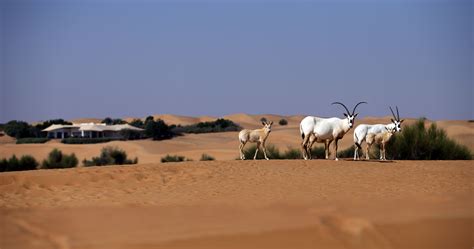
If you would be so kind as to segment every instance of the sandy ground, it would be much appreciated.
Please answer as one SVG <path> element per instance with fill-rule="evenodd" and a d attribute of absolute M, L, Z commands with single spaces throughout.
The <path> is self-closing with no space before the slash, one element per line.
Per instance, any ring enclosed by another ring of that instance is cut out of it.
<path fill-rule="evenodd" d="M 198 248 L 391 248 L 471 248 L 474 244 L 474 205 L 472 180 L 474 172 L 471 161 L 398 161 L 382 163 L 375 161 L 363 162 L 323 160 L 259 161 L 232 161 L 174 163 L 166 164 L 143 164 L 132 166 L 116 166 L 1 173 L 0 178 L 0 221 L 1 227 L 0 248 L 81 248 L 85 249 L 140 248 L 167 248 L 171 249 Z"/>

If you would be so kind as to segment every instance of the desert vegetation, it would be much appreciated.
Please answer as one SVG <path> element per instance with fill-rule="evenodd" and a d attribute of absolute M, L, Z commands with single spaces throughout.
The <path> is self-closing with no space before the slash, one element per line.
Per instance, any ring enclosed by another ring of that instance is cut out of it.
<path fill-rule="evenodd" d="M 161 158 L 161 162 L 163 163 L 174 162 L 193 161 L 183 156 L 175 155 L 166 155 L 166 156 Z"/>
<path fill-rule="evenodd" d="M 204 153 L 204 154 L 201 155 L 200 161 L 213 161 L 216 159 L 210 155 Z"/>
<path fill-rule="evenodd" d="M 282 126 L 286 126 L 288 123 L 289 122 L 285 119 L 280 119 L 279 121 L 279 125 Z"/>
<path fill-rule="evenodd" d="M 203 133 L 225 132 L 230 131 L 240 131 L 241 127 L 237 124 L 230 120 L 224 119 L 217 119 L 216 121 L 206 122 L 202 122 L 195 124 L 183 126 L 177 126 L 172 129 L 174 133 L 178 134 L 181 133 L 196 133 L 194 134 Z"/>
<path fill-rule="evenodd" d="M 41 143 L 39 144 L 45 143 L 50 140 L 49 138 L 41 137 L 29 137 L 27 138 L 20 138 L 16 140 L 16 144 L 34 144 Z"/>
<path fill-rule="evenodd" d="M 78 163 L 78 160 L 74 153 L 70 154 L 71 155 L 63 154 L 60 150 L 56 149 L 53 149 L 49 154 L 47 159 L 45 159 L 42 163 L 40 168 L 43 169 L 67 168 L 69 168 L 76 167 Z"/>
<path fill-rule="evenodd" d="M 83 165 L 86 166 L 97 166 L 114 165 L 137 164 L 138 162 L 138 158 L 132 159 L 134 160 L 128 159 L 127 153 L 123 150 L 117 147 L 107 146 L 107 147 L 102 148 L 101 153 L 98 157 L 94 157 L 90 160 L 84 159 L 83 161 Z"/>
<path fill-rule="evenodd" d="M 33 157 L 29 155 L 25 155 L 23 156 L 19 159 L 14 155 L 8 159 L 4 159 L 0 160 L 0 172 L 13 171 L 33 170 L 37 169 L 37 168 L 39 164 L 34 157 Z"/>
<path fill-rule="evenodd" d="M 432 123 L 427 129 L 426 124 L 426 119 L 422 118 L 412 125 L 405 126 L 400 134 L 396 134 L 390 141 L 387 146 L 387 154 L 391 159 L 414 160 L 471 160 L 472 156 L 471 151 L 465 146 L 460 144 L 448 137 L 443 129 L 438 128 L 436 124 Z"/>

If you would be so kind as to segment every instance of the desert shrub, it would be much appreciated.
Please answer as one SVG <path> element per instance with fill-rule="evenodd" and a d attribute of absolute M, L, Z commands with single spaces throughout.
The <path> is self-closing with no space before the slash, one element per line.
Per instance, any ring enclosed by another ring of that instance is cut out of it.
<path fill-rule="evenodd" d="M 285 119 L 280 119 L 279 121 L 279 125 L 284 126 L 288 124 L 288 121 Z"/>
<path fill-rule="evenodd" d="M 354 154 L 354 148 L 355 147 L 351 146 L 347 148 L 342 150 L 338 150 L 338 158 L 353 158 Z M 359 153 L 360 155 L 360 152 Z"/>
<path fill-rule="evenodd" d="M 107 125 L 124 124 L 128 123 L 127 122 L 119 118 L 115 119 L 109 118 L 111 117 L 106 117 L 105 119 L 101 121 L 101 123 L 105 123 Z"/>
<path fill-rule="evenodd" d="M 264 117 L 263 117 L 259 119 L 261 120 L 259 121 L 263 122 L 267 122 L 267 119 Z"/>
<path fill-rule="evenodd" d="M 14 154 L 12 157 L 8 159 L 4 159 L 0 160 L 0 172 L 11 171 L 15 171 L 32 170 L 37 169 L 38 165 L 39 165 L 35 158 L 29 155 L 26 155 L 22 156 L 19 160 Z"/>
<path fill-rule="evenodd" d="M 33 127 L 26 122 L 22 121 L 12 120 L 5 124 L 4 128 L 4 132 L 8 135 L 12 137 L 14 137 L 18 139 L 20 138 L 33 137 L 34 135 L 34 127 Z"/>
<path fill-rule="evenodd" d="M 42 169 L 66 168 L 69 168 L 77 166 L 78 162 L 78 160 L 74 153 L 70 154 L 71 155 L 63 154 L 60 150 L 56 149 L 53 149 L 49 154 L 47 159 L 44 160 L 41 166 Z"/>
<path fill-rule="evenodd" d="M 185 156 L 173 155 L 166 155 L 165 157 L 161 158 L 161 162 L 163 163 L 172 162 L 176 162 L 191 161 L 191 160 L 184 157 Z"/>
<path fill-rule="evenodd" d="M 215 158 L 207 154 L 202 154 L 200 160 L 201 161 L 214 161 L 215 159 Z"/>
<path fill-rule="evenodd" d="M 120 135 L 126 140 L 134 140 L 142 138 L 142 132 L 129 129 L 124 129 L 120 131 Z"/>
<path fill-rule="evenodd" d="M 148 137 L 153 138 L 153 140 L 160 140 L 169 139 L 175 136 L 177 135 L 173 132 L 172 127 L 167 125 L 163 120 L 159 119 L 155 121 L 152 119 L 148 119 L 147 117 L 147 121 L 145 123 L 145 135 Z"/>
<path fill-rule="evenodd" d="M 232 121 L 231 120 L 223 119 L 217 119 L 216 121 L 206 122 L 202 122 L 195 124 L 184 126 L 177 126 L 172 130 L 176 133 L 210 133 L 219 132 L 236 131 L 240 131 L 241 127 Z"/>
<path fill-rule="evenodd" d="M 269 159 L 283 159 L 281 160 L 290 159 L 303 159 L 302 154 L 300 149 L 293 148 L 289 147 L 283 152 L 281 152 L 273 145 L 270 144 L 266 146 L 267 150 L 267 155 Z M 244 149 L 244 154 L 246 159 L 253 159 L 257 145 L 253 144 Z M 323 148 L 317 146 L 312 148 L 312 154 L 313 158 L 324 158 L 324 148 Z M 262 149 L 260 149 L 257 155 L 257 159 L 264 159 L 264 155 Z"/>
<path fill-rule="evenodd" d="M 129 123 L 130 125 L 138 128 L 142 128 L 143 130 L 144 126 L 144 122 L 142 120 L 138 119 L 135 119 L 133 120 Z"/>
<path fill-rule="evenodd" d="M 1 123 L 0 124 L 0 131 L 4 131 L 5 124 Z"/>
<path fill-rule="evenodd" d="M 459 144 L 455 141 L 449 138 L 444 130 L 437 127 L 435 123 L 432 123 L 429 128 L 425 128 L 425 119 L 421 118 L 414 124 L 405 126 L 400 134 L 394 135 L 387 145 L 386 158 L 408 160 L 472 160 L 472 155 L 468 147 Z"/>
<path fill-rule="evenodd" d="M 94 157 L 90 160 L 84 159 L 83 161 L 83 165 L 86 166 L 96 166 L 113 165 L 136 164 L 138 163 L 138 158 L 131 160 L 127 158 L 127 154 L 125 151 L 118 148 L 117 147 L 107 146 L 107 147 L 102 148 L 101 153 L 98 157 Z"/>
<path fill-rule="evenodd" d="M 65 138 L 61 140 L 62 143 L 67 144 L 91 144 L 104 143 L 112 141 L 122 141 L 126 139 L 120 138 L 89 138 L 83 137 L 85 138 L 79 137 L 71 137 L 69 138 Z"/>
<path fill-rule="evenodd" d="M 33 137 L 31 138 L 21 138 L 16 140 L 16 144 L 30 144 L 45 143 L 51 139 L 42 137 L 35 138 L 37 137 Z"/>

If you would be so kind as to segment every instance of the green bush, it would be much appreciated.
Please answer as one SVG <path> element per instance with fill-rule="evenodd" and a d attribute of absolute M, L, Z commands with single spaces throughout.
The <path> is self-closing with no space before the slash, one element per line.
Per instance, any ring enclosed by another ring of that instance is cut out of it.
<path fill-rule="evenodd" d="M 156 121 L 147 118 L 147 120 L 145 123 L 145 135 L 148 137 L 153 138 L 153 140 L 160 140 L 169 139 L 177 135 L 172 131 L 172 126 L 168 126 L 163 120 L 159 119 Z"/>
<path fill-rule="evenodd" d="M 75 137 L 71 137 L 69 138 L 65 138 L 61 140 L 62 143 L 67 144 L 91 144 L 104 143 L 112 141 L 123 141 L 126 139 L 120 138 L 89 138 Z"/>
<path fill-rule="evenodd" d="M 4 159 L 0 160 L 0 172 L 13 171 L 33 170 L 37 168 L 39 164 L 38 163 L 33 157 L 29 155 L 26 155 L 22 156 L 18 161 L 18 158 L 14 155 L 9 159 Z"/>
<path fill-rule="evenodd" d="M 124 140 L 134 140 L 142 138 L 142 132 L 129 129 L 124 129 L 120 131 L 120 135 L 122 136 Z"/>
<path fill-rule="evenodd" d="M 107 125 L 125 124 L 127 123 L 127 122 L 121 119 L 117 118 L 118 119 L 113 119 L 109 117 L 106 117 L 105 119 L 101 121 L 101 123 L 105 123 Z"/>
<path fill-rule="evenodd" d="M 394 135 L 387 145 L 387 150 L 386 152 L 387 158 L 407 160 L 472 160 L 472 155 L 468 147 L 459 144 L 455 141 L 449 138 L 444 130 L 437 127 L 435 123 L 432 123 L 428 129 L 425 126 L 425 119 L 421 118 L 415 124 L 403 127 L 402 133 Z"/>
<path fill-rule="evenodd" d="M 135 119 L 133 120 L 129 123 L 130 125 L 138 128 L 142 128 L 143 130 L 144 126 L 144 122 L 142 120 L 138 119 Z"/>
<path fill-rule="evenodd" d="M 233 121 L 225 119 L 217 119 L 216 121 L 208 122 L 202 122 L 195 124 L 184 126 L 178 126 L 174 128 L 173 127 L 173 132 L 178 134 L 181 133 L 196 133 L 194 134 L 203 133 L 225 132 L 230 131 L 240 131 L 241 127 L 233 122 Z"/>
<path fill-rule="evenodd" d="M 125 151 L 118 148 L 117 147 L 107 146 L 102 149 L 101 152 L 100 156 L 96 157 L 94 157 L 90 160 L 83 159 L 83 165 L 86 166 L 96 166 L 113 165 L 136 164 L 138 163 L 138 158 L 131 160 L 127 158 L 127 154 Z"/>
<path fill-rule="evenodd" d="M 47 138 L 39 137 L 41 138 L 21 138 L 16 140 L 16 144 L 32 144 L 45 143 L 51 139 Z"/>
<path fill-rule="evenodd" d="M 215 159 L 215 158 L 207 154 L 202 154 L 201 159 L 200 157 L 200 161 L 214 161 Z"/>
<path fill-rule="evenodd" d="M 22 121 L 13 120 L 11 121 L 10 121 L 4 125 L 4 132 L 8 135 L 15 138 L 20 139 L 18 138 L 34 137 L 34 127 L 33 127 L 26 122 Z"/>
<path fill-rule="evenodd" d="M 175 155 L 166 155 L 165 157 L 161 158 L 161 162 L 164 163 L 171 162 L 175 162 L 192 161 L 188 159 L 183 156 Z"/>
<path fill-rule="evenodd" d="M 300 149 L 292 148 L 288 148 L 285 152 L 281 152 L 273 145 L 270 144 L 266 146 L 267 151 L 267 155 L 269 159 L 279 159 L 283 160 L 290 159 L 303 159 L 302 154 Z M 246 159 L 253 159 L 257 145 L 253 144 L 244 149 L 244 154 Z M 312 158 L 324 158 L 324 148 L 320 147 L 321 146 L 317 146 L 312 148 Z M 257 159 L 264 159 L 264 155 L 261 147 L 257 155 Z"/>
<path fill-rule="evenodd" d="M 280 119 L 279 121 L 279 125 L 284 126 L 288 124 L 288 121 L 285 119 Z"/>
<path fill-rule="evenodd" d="M 338 158 L 353 158 L 354 154 L 354 148 L 355 147 L 351 146 L 345 149 L 341 150 L 338 151 Z"/>
<path fill-rule="evenodd" d="M 69 168 L 76 167 L 78 163 L 78 160 L 74 153 L 67 155 L 63 154 L 60 150 L 56 149 L 53 149 L 49 154 L 47 159 L 44 160 L 41 166 L 42 169 L 46 169 L 65 168 Z"/>

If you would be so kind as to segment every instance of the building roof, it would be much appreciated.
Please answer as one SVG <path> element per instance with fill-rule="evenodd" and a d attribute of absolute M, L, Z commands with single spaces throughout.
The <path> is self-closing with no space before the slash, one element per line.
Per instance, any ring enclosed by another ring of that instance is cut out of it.
<path fill-rule="evenodd" d="M 122 124 L 112 125 L 89 123 L 81 123 L 83 124 L 63 125 L 54 124 L 43 130 L 41 131 L 47 132 L 56 130 L 61 129 L 69 129 L 76 128 L 80 131 L 117 131 L 126 130 L 143 131 L 144 129 L 139 128 L 132 126 L 128 124 Z"/>

